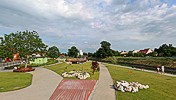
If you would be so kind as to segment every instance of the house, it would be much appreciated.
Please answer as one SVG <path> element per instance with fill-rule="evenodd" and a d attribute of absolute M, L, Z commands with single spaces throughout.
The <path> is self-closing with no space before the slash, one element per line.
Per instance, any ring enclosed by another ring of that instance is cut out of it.
<path fill-rule="evenodd" d="M 149 48 L 148 49 L 140 50 L 139 52 L 141 53 L 148 54 L 153 52 L 153 50 Z"/>
<path fill-rule="evenodd" d="M 29 61 L 30 64 L 43 64 L 48 62 L 48 59 L 45 57 L 33 57 L 35 58 L 31 58 Z"/>
<path fill-rule="evenodd" d="M 137 53 L 141 50 L 132 50 L 134 51 L 131 53 L 135 54 L 133 53 Z"/>
<path fill-rule="evenodd" d="M 127 56 L 128 54 L 128 52 L 124 51 L 123 51 L 119 53 L 121 54 L 119 55 Z"/>
<path fill-rule="evenodd" d="M 120 52 L 121 56 L 122 55 L 128 54 L 128 52 L 124 51 Z"/>
<path fill-rule="evenodd" d="M 43 57 L 38 54 L 32 54 L 32 56 L 29 60 L 29 63 L 32 64 L 43 64 L 48 62 L 48 58 L 47 57 Z"/>
<path fill-rule="evenodd" d="M 70 62 L 74 64 L 81 63 L 83 63 L 87 61 L 87 59 L 85 58 L 70 58 L 66 59 L 66 62 Z"/>

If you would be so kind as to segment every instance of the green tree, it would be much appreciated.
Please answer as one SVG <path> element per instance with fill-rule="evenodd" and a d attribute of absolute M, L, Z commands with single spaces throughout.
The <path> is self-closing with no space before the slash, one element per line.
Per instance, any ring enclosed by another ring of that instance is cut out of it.
<path fill-rule="evenodd" d="M 113 56 L 120 56 L 120 53 L 118 51 L 112 50 Z"/>
<path fill-rule="evenodd" d="M 166 45 L 168 44 L 164 44 L 162 45 L 157 49 L 153 50 L 158 53 L 159 56 L 163 56 L 168 57 L 176 55 L 176 48 L 171 45 L 173 44 Z"/>
<path fill-rule="evenodd" d="M 136 57 L 144 57 L 146 55 L 144 53 L 138 52 L 133 54 L 135 58 Z"/>
<path fill-rule="evenodd" d="M 133 51 L 129 51 L 127 55 L 129 57 L 130 57 L 134 56 Z"/>
<path fill-rule="evenodd" d="M 93 57 L 94 54 L 90 52 L 88 52 L 88 57 Z"/>
<path fill-rule="evenodd" d="M 88 53 L 84 52 L 83 55 L 84 56 L 88 56 Z"/>
<path fill-rule="evenodd" d="M 110 43 L 106 41 L 103 41 L 100 43 L 102 48 L 110 49 L 111 44 Z"/>
<path fill-rule="evenodd" d="M 101 48 L 99 48 L 96 52 L 96 57 L 103 58 L 111 56 L 113 56 L 113 50 L 110 48 L 111 44 L 110 43 L 106 41 L 103 41 L 99 44 L 101 44 Z"/>
<path fill-rule="evenodd" d="M 13 53 L 12 52 L 8 52 L 5 48 L 5 46 L 1 45 L 0 46 L 0 58 L 5 59 L 7 57 L 12 58 L 13 57 Z"/>
<path fill-rule="evenodd" d="M 104 58 L 108 56 L 107 55 L 104 49 L 103 48 L 99 48 L 96 52 L 95 56 L 96 54 L 96 57 L 100 58 Z"/>
<path fill-rule="evenodd" d="M 69 49 L 68 50 L 68 56 L 73 57 L 77 57 L 79 52 L 79 50 L 74 46 L 73 46 Z"/>
<path fill-rule="evenodd" d="M 21 31 L 19 32 L 7 34 L 4 35 L 3 45 L 6 52 L 6 53 L 9 52 L 13 54 L 18 52 L 19 50 L 20 54 L 20 57 L 25 57 L 26 59 L 27 55 L 29 55 L 35 52 L 45 52 L 46 50 L 47 45 L 44 44 L 36 31 L 27 31 L 28 30 L 21 32 Z"/>
<path fill-rule="evenodd" d="M 47 56 L 54 59 L 58 58 L 60 54 L 59 49 L 55 46 L 53 46 L 49 48 L 47 52 Z"/>

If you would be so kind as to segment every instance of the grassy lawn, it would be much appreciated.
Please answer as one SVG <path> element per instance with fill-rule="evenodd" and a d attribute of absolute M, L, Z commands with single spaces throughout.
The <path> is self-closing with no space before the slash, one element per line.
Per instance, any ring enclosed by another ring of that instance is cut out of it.
<path fill-rule="evenodd" d="M 135 81 L 133 82 L 138 82 L 142 84 L 146 84 L 150 86 L 150 88 L 146 90 L 139 90 L 139 92 L 137 93 L 123 93 L 119 91 L 116 91 L 116 99 L 119 100 L 176 100 L 176 77 L 171 77 L 158 74 L 154 73 L 144 72 L 131 69 L 121 68 L 121 67 L 105 64 L 105 65 L 108 69 L 115 83 L 115 80 L 119 80 L 117 81 L 124 80 L 130 82 Z"/>
<path fill-rule="evenodd" d="M 27 86 L 31 85 L 32 81 L 32 74 L 27 73 L 23 73 L 7 72 L 0 72 L 0 92 L 5 92 L 19 89 L 27 87 Z"/>
<path fill-rule="evenodd" d="M 88 80 L 98 80 L 99 76 L 99 72 L 95 72 L 94 75 L 92 74 L 91 63 L 92 62 L 87 62 L 83 64 L 71 64 L 71 65 L 64 63 L 59 64 L 51 66 L 47 66 L 44 68 L 47 68 L 59 74 L 60 75 L 65 72 L 74 71 L 72 70 L 77 71 L 81 71 L 88 72 L 89 73 L 91 77 L 88 78 Z M 64 78 L 67 79 L 78 79 L 76 78 Z"/>

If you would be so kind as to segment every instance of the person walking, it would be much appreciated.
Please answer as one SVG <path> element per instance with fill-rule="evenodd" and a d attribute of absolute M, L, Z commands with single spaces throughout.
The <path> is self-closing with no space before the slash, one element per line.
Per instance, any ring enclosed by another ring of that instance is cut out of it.
<path fill-rule="evenodd" d="M 161 66 L 161 72 L 164 73 L 164 66 Z"/>
<path fill-rule="evenodd" d="M 160 70 L 160 66 L 158 64 L 157 69 L 158 74 Z"/>

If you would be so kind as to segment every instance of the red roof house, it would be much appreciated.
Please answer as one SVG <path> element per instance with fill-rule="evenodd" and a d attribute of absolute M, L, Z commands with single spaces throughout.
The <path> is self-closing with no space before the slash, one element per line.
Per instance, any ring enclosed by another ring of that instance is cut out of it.
<path fill-rule="evenodd" d="M 138 51 L 141 53 L 148 54 L 153 52 L 153 50 L 151 49 L 146 49 Z"/>

